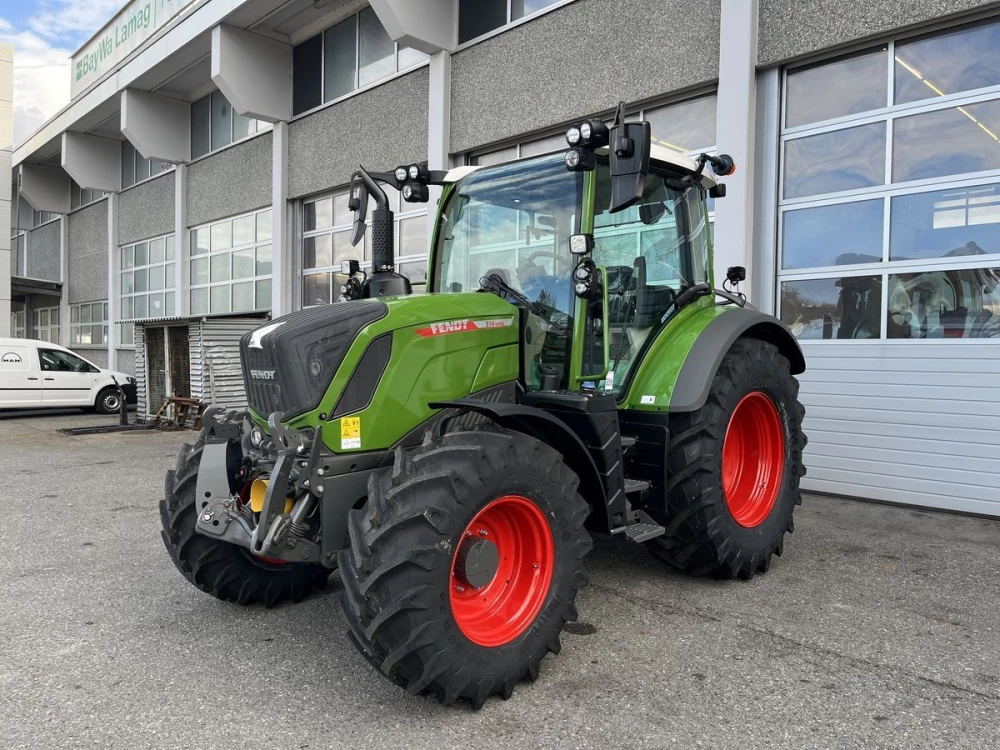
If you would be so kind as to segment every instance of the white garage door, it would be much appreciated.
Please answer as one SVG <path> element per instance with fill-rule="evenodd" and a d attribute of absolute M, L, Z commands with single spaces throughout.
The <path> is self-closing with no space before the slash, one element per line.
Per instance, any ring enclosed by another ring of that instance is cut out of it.
<path fill-rule="evenodd" d="M 805 457 L 808 472 L 802 487 L 810 490 L 961 511 L 1000 515 L 1000 342 L 827 341 L 803 343 L 808 369 L 801 377 L 801 399 L 807 410 L 804 428 L 810 438 Z"/>
<path fill-rule="evenodd" d="M 809 368 L 802 379 L 802 400 L 807 409 L 806 489 L 1000 516 L 1000 21 L 995 19 L 879 44 L 847 56 L 799 65 L 785 70 L 782 108 L 777 275 L 779 314 L 802 342 Z"/>

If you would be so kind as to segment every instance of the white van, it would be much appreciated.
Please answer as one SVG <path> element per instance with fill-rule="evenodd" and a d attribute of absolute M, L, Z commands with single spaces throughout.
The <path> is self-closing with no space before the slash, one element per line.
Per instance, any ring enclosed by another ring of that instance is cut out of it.
<path fill-rule="evenodd" d="M 120 409 L 121 398 L 115 380 L 122 386 L 128 403 L 136 404 L 136 382 L 134 378 L 123 373 L 103 369 L 61 346 L 44 341 L 13 338 L 0 338 L 0 409 L 30 409 L 52 407 L 77 407 L 96 410 L 102 413 L 115 413 Z"/>

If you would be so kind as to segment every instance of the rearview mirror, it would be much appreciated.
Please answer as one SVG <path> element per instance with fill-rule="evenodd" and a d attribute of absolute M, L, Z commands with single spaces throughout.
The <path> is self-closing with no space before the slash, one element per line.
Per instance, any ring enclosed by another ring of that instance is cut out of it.
<path fill-rule="evenodd" d="M 623 101 L 619 106 L 615 124 L 610 131 L 609 150 L 612 194 L 609 212 L 614 213 L 625 209 L 633 205 L 641 198 L 649 168 L 651 144 L 651 135 L 650 124 L 646 121 L 631 123 L 625 123 L 625 106 Z"/>

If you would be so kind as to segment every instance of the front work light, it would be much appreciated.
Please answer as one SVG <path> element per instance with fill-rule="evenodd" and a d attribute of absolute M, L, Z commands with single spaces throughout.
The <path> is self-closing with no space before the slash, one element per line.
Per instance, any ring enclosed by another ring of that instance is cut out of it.
<path fill-rule="evenodd" d="M 569 149 L 566 153 L 564 158 L 567 168 L 571 171 L 590 171 L 596 168 L 596 158 L 593 152 L 586 148 L 579 147 Z"/>
<path fill-rule="evenodd" d="M 401 166 L 396 168 L 394 172 L 394 176 L 397 182 L 401 184 L 405 182 L 407 178 L 408 171 L 406 167 Z"/>
<path fill-rule="evenodd" d="M 429 191 L 427 185 L 417 182 L 407 182 L 403 187 L 401 193 L 404 201 L 411 203 L 427 202 L 429 198 Z"/>
<path fill-rule="evenodd" d="M 570 236 L 569 240 L 571 253 L 575 255 L 584 255 L 590 252 L 593 247 L 593 236 L 589 234 L 577 234 Z"/>
<path fill-rule="evenodd" d="M 587 283 L 583 282 L 579 282 L 575 284 L 575 294 L 579 297 L 587 297 L 590 291 L 590 287 Z"/>
<path fill-rule="evenodd" d="M 567 143 L 571 146 L 575 146 L 579 144 L 582 136 L 581 129 L 575 126 L 573 126 L 567 131 L 566 136 Z"/>

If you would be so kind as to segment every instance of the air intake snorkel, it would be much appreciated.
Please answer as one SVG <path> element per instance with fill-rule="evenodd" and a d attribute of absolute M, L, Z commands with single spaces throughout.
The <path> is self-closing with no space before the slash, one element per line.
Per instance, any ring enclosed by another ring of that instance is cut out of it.
<path fill-rule="evenodd" d="M 388 204 L 387 196 L 376 180 L 395 184 L 396 180 L 392 174 L 371 174 L 362 167 L 352 177 L 350 190 L 349 209 L 356 213 L 351 242 L 355 247 L 365 238 L 367 211 L 369 197 L 375 197 L 376 207 L 372 215 L 372 272 L 362 286 L 362 296 L 366 298 L 411 294 L 412 290 L 409 279 L 396 272 L 394 254 L 394 215 Z"/>

